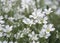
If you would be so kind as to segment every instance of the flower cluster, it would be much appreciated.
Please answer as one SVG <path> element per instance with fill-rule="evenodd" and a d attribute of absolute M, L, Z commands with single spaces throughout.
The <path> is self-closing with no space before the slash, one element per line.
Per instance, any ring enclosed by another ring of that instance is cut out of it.
<path fill-rule="evenodd" d="M 1 0 L 2 5 L 1 3 L 2 6 L 2 10 L 7 13 L 12 9 L 12 6 L 16 4 L 15 0 Z"/>
<path fill-rule="evenodd" d="M 40 0 L 0 0 L 1 2 L 0 6 L 1 4 L 0 18 L 0 37 L 2 40 L 1 39 L 0 43 L 40 43 L 40 41 L 38 41 L 42 38 L 46 39 L 50 38 L 48 37 L 51 36 L 51 33 L 49 33 L 55 30 L 55 29 L 53 25 L 49 20 L 48 15 L 49 17 L 49 14 L 53 12 L 51 8 L 46 9 L 48 8 L 40 8 L 42 7 L 38 4 L 40 4 Z"/>
<path fill-rule="evenodd" d="M 60 15 L 60 8 L 59 4 L 60 6 L 59 2 L 60 4 L 60 0 L 44 0 L 44 4 L 49 6 L 51 8 L 55 10 L 55 14 L 56 14 Z M 58 6 L 58 7 L 57 8 L 57 6 Z"/>
<path fill-rule="evenodd" d="M 6 22 L 2 19 L 4 19 L 3 16 L 0 16 L 0 37 L 8 35 L 7 37 L 10 35 L 6 33 L 8 33 L 12 31 L 13 26 L 10 26 L 6 24 L 7 25 L 3 24 Z"/>
<path fill-rule="evenodd" d="M 50 31 L 54 31 L 56 29 L 52 27 L 54 26 L 51 24 L 46 25 L 48 24 L 44 24 L 40 32 L 39 36 L 42 37 L 48 38 L 51 34 L 50 35 Z"/>

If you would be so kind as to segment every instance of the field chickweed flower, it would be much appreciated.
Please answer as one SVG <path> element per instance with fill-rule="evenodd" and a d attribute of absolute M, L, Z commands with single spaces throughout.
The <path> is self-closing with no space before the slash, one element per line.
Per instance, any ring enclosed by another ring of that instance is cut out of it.
<path fill-rule="evenodd" d="M 23 21 L 24 23 L 31 26 L 33 24 L 35 24 L 32 19 L 26 18 L 24 18 Z"/>
<path fill-rule="evenodd" d="M 2 31 L 7 32 L 13 31 L 12 30 L 12 28 L 13 26 L 6 25 L 4 30 Z"/>
<path fill-rule="evenodd" d="M 37 34 L 33 33 L 35 32 L 33 30 L 31 34 L 28 34 L 28 35 L 31 39 L 32 40 L 38 40 Z"/>
<path fill-rule="evenodd" d="M 55 30 L 55 27 L 54 29 L 52 24 L 44 24 L 41 31 L 40 32 L 39 36 L 42 37 L 48 38 L 51 34 L 50 33 L 50 32 Z"/>
<path fill-rule="evenodd" d="M 52 18 L 49 19 L 50 14 L 54 11 L 51 10 L 54 10 L 50 7 L 46 8 L 45 4 L 44 7 L 42 3 L 41 5 L 41 0 L 0 0 L 0 10 L 1 8 L 0 13 L 0 39 L 1 37 L 0 43 L 50 43 L 48 42 L 49 41 L 49 37 L 52 36 L 51 33 L 51 32 L 55 31 L 55 28 L 53 27 L 55 27 L 52 20 L 52 22 L 49 20 Z M 48 3 L 47 5 L 46 0 L 44 0 L 46 5 L 48 6 L 49 3 L 50 6 L 51 2 Z M 48 41 L 47 40 L 45 39 L 48 39 Z M 43 42 L 42 40 L 43 38 Z"/>
<path fill-rule="evenodd" d="M 44 13 L 49 14 L 54 11 L 51 11 L 51 8 L 48 9 L 44 9 Z"/>

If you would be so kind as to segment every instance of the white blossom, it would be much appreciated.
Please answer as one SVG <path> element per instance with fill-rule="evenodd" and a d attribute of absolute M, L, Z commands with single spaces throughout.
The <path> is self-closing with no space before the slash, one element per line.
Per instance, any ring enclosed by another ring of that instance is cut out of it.
<path fill-rule="evenodd" d="M 23 21 L 24 23 L 31 26 L 33 24 L 35 24 L 32 19 L 26 18 L 24 18 Z"/>
<path fill-rule="evenodd" d="M 32 40 L 38 40 L 38 36 L 37 38 L 38 35 L 34 33 L 36 32 L 32 31 L 32 33 L 28 34 L 29 38 Z"/>
<path fill-rule="evenodd" d="M 49 14 L 54 11 L 51 11 L 51 8 L 48 9 L 44 9 L 44 13 Z"/>
<path fill-rule="evenodd" d="M 5 27 L 6 28 L 2 30 L 5 32 L 9 32 L 13 30 L 12 29 L 13 26 L 6 25 Z"/>
<path fill-rule="evenodd" d="M 33 14 L 28 17 L 32 18 L 35 23 L 40 23 L 38 24 L 47 23 L 48 18 L 46 17 L 45 16 L 45 15 L 42 11 L 42 9 L 35 9 L 34 12 L 31 13 Z"/>
<path fill-rule="evenodd" d="M 9 17 L 8 20 L 10 20 L 12 23 L 14 19 L 13 17 Z"/>
<path fill-rule="evenodd" d="M 29 34 L 30 31 L 32 31 L 28 28 L 24 28 L 22 32 L 25 34 Z"/>
<path fill-rule="evenodd" d="M 54 31 L 55 29 L 54 27 L 53 29 L 53 24 L 52 24 L 45 25 L 47 24 L 43 25 L 45 27 L 42 27 L 46 29 L 46 32 Z"/>
<path fill-rule="evenodd" d="M 53 0 L 4 0 L 0 0 L 0 6 L 1 4 L 0 9 L 1 9 L 0 14 L 0 37 L 3 38 L 1 42 L 0 40 L 0 43 L 18 43 L 21 38 L 22 38 L 24 43 L 28 43 L 29 40 L 29 43 L 40 43 L 40 41 L 41 39 L 39 38 L 43 38 L 48 39 L 49 37 L 50 35 L 51 37 L 51 33 L 49 33 L 55 30 L 55 29 L 52 23 L 51 25 L 49 19 L 48 14 L 49 14 L 54 11 L 52 11 L 53 9 L 57 11 L 54 12 L 57 14 L 59 14 L 60 12 L 59 13 L 60 9 L 56 9 L 59 8 L 57 6 L 59 5 L 59 1 L 57 0 L 53 1 L 55 0 L 51 1 Z M 24 42 L 26 38 L 25 35 L 26 35 L 28 39 L 27 42 Z M 56 38 L 59 38 L 58 33 L 57 31 Z M 43 4 L 44 2 L 44 5 L 40 3 L 42 2 L 40 1 L 42 1 Z M 50 8 L 45 8 L 48 6 Z M 6 38 L 7 38 L 7 40 L 3 39 Z M 16 41 L 11 40 L 13 39 Z M 43 7 L 40 6 L 42 5 Z"/>
<path fill-rule="evenodd" d="M 55 27 L 54 29 L 52 24 L 44 24 L 40 32 L 39 33 L 39 37 L 45 37 L 46 39 L 51 35 L 50 32 L 55 30 Z"/>
<path fill-rule="evenodd" d="M 33 8 L 35 8 L 35 2 L 32 0 L 21 0 L 21 4 L 23 9 L 25 10 L 26 7 L 28 11 L 29 7 L 29 6 Z"/>

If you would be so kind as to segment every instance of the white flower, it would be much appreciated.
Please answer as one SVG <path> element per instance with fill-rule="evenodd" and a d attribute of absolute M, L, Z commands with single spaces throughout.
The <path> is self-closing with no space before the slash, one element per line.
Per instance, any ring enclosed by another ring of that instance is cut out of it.
<path fill-rule="evenodd" d="M 29 6 L 34 8 L 35 6 L 35 2 L 32 0 L 21 0 L 21 5 L 24 10 L 25 10 L 25 7 L 28 11 L 29 7 Z"/>
<path fill-rule="evenodd" d="M 35 34 L 35 32 L 33 30 L 31 34 L 28 34 L 28 35 L 31 40 L 38 40 L 38 37 L 37 36 L 39 35 Z"/>
<path fill-rule="evenodd" d="M 53 28 L 53 24 L 44 24 L 41 30 L 40 32 L 39 30 L 39 36 L 40 38 L 45 37 L 46 39 L 51 35 L 50 32 L 55 30 L 55 28 Z"/>
<path fill-rule="evenodd" d="M 1 0 L 2 4 L 1 2 L 2 6 L 2 10 L 6 13 L 8 13 L 11 9 L 12 11 L 12 6 L 16 3 L 15 0 Z"/>
<path fill-rule="evenodd" d="M 44 17 L 43 22 L 45 24 L 49 23 L 47 22 L 48 18 L 49 17 L 46 17 L 48 16 Z"/>
<path fill-rule="evenodd" d="M 46 35 L 44 37 L 47 39 L 51 34 L 50 33 L 46 33 Z"/>
<path fill-rule="evenodd" d="M 23 9 L 27 8 L 28 10 L 29 6 L 30 5 L 28 5 L 30 1 L 31 0 L 21 0 L 21 4 Z"/>
<path fill-rule="evenodd" d="M 22 32 L 25 34 L 28 34 L 30 31 L 30 29 L 28 28 L 24 28 Z"/>
<path fill-rule="evenodd" d="M 50 33 L 48 32 L 53 31 L 56 29 L 54 27 L 53 29 L 53 24 L 48 24 L 46 28 L 45 26 L 46 32 Z M 46 24 L 45 23 L 45 25 L 46 25 Z"/>
<path fill-rule="evenodd" d="M 39 37 L 41 38 L 45 36 L 45 29 L 41 29 L 43 30 L 39 31 Z"/>
<path fill-rule="evenodd" d="M 33 14 L 28 17 L 32 18 L 37 19 L 39 18 L 43 18 L 45 15 L 42 13 L 42 9 L 34 9 L 34 12 L 31 13 Z"/>
<path fill-rule="evenodd" d="M 31 26 L 33 24 L 35 24 L 32 19 L 26 18 L 24 18 L 23 21 L 24 23 Z"/>
<path fill-rule="evenodd" d="M 50 33 L 46 33 L 46 31 L 47 30 L 43 29 L 39 32 L 39 37 L 42 38 L 43 37 L 47 39 L 50 35 Z"/>
<path fill-rule="evenodd" d="M 9 32 L 12 31 L 13 26 L 6 25 L 5 27 L 6 28 L 2 30 L 5 32 Z"/>
<path fill-rule="evenodd" d="M 34 9 L 34 12 L 31 13 L 33 14 L 28 17 L 31 18 L 35 21 L 33 22 L 41 24 L 43 23 L 43 20 L 46 24 L 46 21 L 44 21 L 45 14 L 42 12 L 42 9 Z"/>
<path fill-rule="evenodd" d="M 47 9 L 44 9 L 44 12 L 43 13 L 49 14 L 54 11 L 51 11 L 51 8 Z"/>
<path fill-rule="evenodd" d="M 18 33 L 13 36 L 17 39 L 22 38 L 24 37 L 24 33 L 21 31 L 18 32 Z"/>
<path fill-rule="evenodd" d="M 10 8 L 4 7 L 2 7 L 2 10 L 6 13 L 8 13 L 10 10 Z"/>
<path fill-rule="evenodd" d="M 3 18 L 3 16 L 0 16 L 0 20 L 4 19 Z"/>
<path fill-rule="evenodd" d="M 23 18 L 24 18 L 24 15 L 17 13 L 13 15 L 15 16 L 13 18 L 16 20 Z"/>
<path fill-rule="evenodd" d="M 8 20 L 10 20 L 12 23 L 14 19 L 13 17 L 9 17 Z"/>

